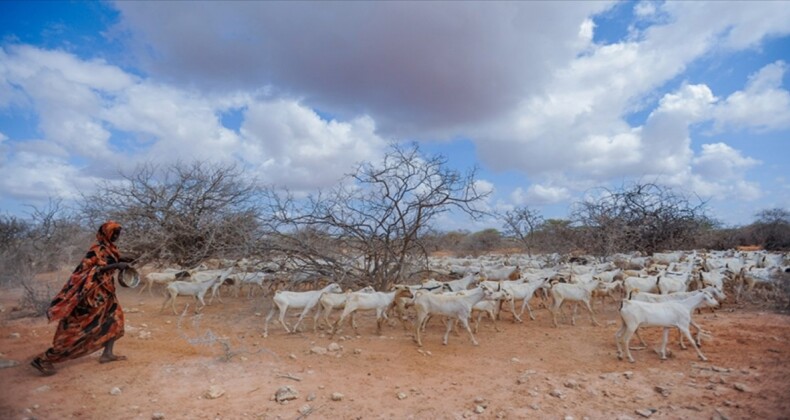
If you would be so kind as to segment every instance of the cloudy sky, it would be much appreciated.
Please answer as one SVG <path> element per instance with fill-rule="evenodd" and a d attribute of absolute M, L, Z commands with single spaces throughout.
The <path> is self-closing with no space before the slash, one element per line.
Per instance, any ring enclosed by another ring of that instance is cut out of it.
<path fill-rule="evenodd" d="M 4 2 L 0 2 L 0 212 L 17 215 L 56 196 L 68 201 L 144 161 L 163 164 L 194 159 L 239 163 L 264 183 L 306 192 L 331 186 L 357 162 L 377 160 L 391 142 L 417 141 L 425 152 L 444 154 L 459 171 L 478 166 L 481 185 L 492 190 L 489 208 L 503 210 L 527 204 L 549 217 L 567 217 L 569 205 L 598 186 L 620 186 L 636 180 L 660 183 L 708 200 L 712 215 L 728 225 L 749 224 L 758 210 L 777 207 L 790 208 L 790 5 L 786 2 L 429 2 Z M 441 227 L 475 229 L 467 220 L 446 218 Z"/>

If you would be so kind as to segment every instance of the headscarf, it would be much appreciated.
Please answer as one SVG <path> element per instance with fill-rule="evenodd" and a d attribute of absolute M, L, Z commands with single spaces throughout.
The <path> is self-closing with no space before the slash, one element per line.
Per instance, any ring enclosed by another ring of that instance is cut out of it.
<path fill-rule="evenodd" d="M 48 310 L 47 315 L 50 322 L 67 317 L 77 305 L 84 299 L 91 301 L 98 291 L 97 288 L 104 288 L 107 292 L 114 293 L 115 288 L 112 278 L 113 273 L 109 271 L 99 274 L 97 268 L 118 262 L 120 257 L 119 251 L 112 240 L 114 233 L 121 229 L 121 225 L 111 219 L 100 226 L 96 236 L 97 242 L 92 245 L 86 255 L 73 272 L 68 281 L 52 301 Z"/>

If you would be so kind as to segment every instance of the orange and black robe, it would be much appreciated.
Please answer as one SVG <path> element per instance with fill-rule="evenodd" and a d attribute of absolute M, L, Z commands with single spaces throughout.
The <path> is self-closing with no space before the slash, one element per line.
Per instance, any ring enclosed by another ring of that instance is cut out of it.
<path fill-rule="evenodd" d="M 109 220 L 101 226 L 97 234 L 97 242 L 93 244 L 82 261 L 76 268 L 63 288 L 51 302 L 47 315 L 50 321 L 59 321 L 52 345 L 41 357 L 45 360 L 55 363 L 84 356 L 102 348 L 109 341 L 120 338 L 124 335 L 124 316 L 116 296 L 112 270 L 99 274 L 97 268 L 119 262 L 120 257 L 119 252 L 112 240 L 114 232 L 122 227 L 118 224 Z"/>

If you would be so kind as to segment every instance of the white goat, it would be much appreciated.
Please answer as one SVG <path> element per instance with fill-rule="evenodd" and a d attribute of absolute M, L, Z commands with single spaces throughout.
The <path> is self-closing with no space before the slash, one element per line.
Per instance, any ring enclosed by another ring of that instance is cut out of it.
<path fill-rule="evenodd" d="M 725 300 L 726 296 L 723 292 L 712 286 L 709 286 L 703 289 L 687 292 L 681 292 L 663 295 L 659 294 L 647 293 L 641 292 L 632 294 L 628 300 L 657 303 L 655 302 L 661 302 L 680 301 L 685 299 L 698 293 L 706 292 L 710 294 L 719 302 Z M 700 326 L 696 324 L 692 318 L 689 324 L 697 330 L 696 342 L 699 347 L 701 344 L 700 337 L 701 339 L 702 330 Z M 637 330 L 635 334 L 645 348 L 647 345 Z M 680 336 L 680 345 L 682 349 L 686 349 L 682 333 Z M 708 306 L 704 301 L 700 304 L 703 306 Z"/>
<path fill-rule="evenodd" d="M 152 289 L 154 284 L 159 284 L 166 285 L 174 281 L 178 278 L 184 278 L 189 277 L 189 272 L 187 271 L 176 269 L 166 269 L 161 272 L 152 272 L 145 275 L 143 279 L 144 281 L 143 287 L 139 291 L 140 295 L 147 286 L 149 290 L 149 295 L 152 295 Z"/>
<path fill-rule="evenodd" d="M 626 296 L 630 294 L 632 291 L 636 291 L 654 293 L 658 293 L 658 286 L 661 276 L 635 277 L 628 277 L 624 280 L 623 284 Z"/>
<path fill-rule="evenodd" d="M 634 362 L 629 346 L 630 340 L 637 329 L 643 326 L 655 326 L 664 328 L 661 348 L 659 352 L 661 359 L 666 359 L 666 351 L 669 329 L 673 327 L 678 329 L 691 343 L 701 360 L 707 361 L 707 358 L 703 355 L 690 333 L 689 328 L 692 310 L 703 302 L 713 306 L 717 305 L 716 301 L 708 292 L 701 292 L 692 295 L 681 301 L 660 302 L 656 303 L 624 300 L 620 311 L 622 325 L 615 335 L 617 347 L 618 358 L 622 360 L 623 356 L 623 347 L 630 363 Z"/>
<path fill-rule="evenodd" d="M 443 344 L 447 345 L 449 333 L 451 331 L 456 319 L 464 326 L 469 334 L 473 344 L 478 345 L 473 333 L 469 327 L 468 320 L 471 314 L 471 308 L 479 301 L 483 299 L 492 299 L 493 293 L 488 287 L 481 285 L 464 294 L 445 295 L 422 292 L 418 292 L 414 299 L 414 303 L 417 313 L 417 319 L 415 323 L 415 338 L 418 346 L 422 347 L 421 334 L 421 330 L 429 315 L 441 315 L 449 318 L 446 331 L 443 340 Z"/>
<path fill-rule="evenodd" d="M 268 325 L 270 320 L 274 314 L 275 310 L 279 310 L 279 320 L 288 334 L 289 333 L 298 331 L 299 325 L 310 310 L 315 307 L 323 293 L 342 293 L 342 288 L 336 283 L 332 283 L 320 290 L 300 292 L 286 291 L 277 291 L 273 298 L 274 305 L 267 316 L 265 322 L 264 337 L 268 337 Z M 288 326 L 284 319 L 289 306 L 297 309 L 304 308 L 292 330 Z"/>
<path fill-rule="evenodd" d="M 177 281 L 171 282 L 166 288 L 168 295 L 160 310 L 160 313 L 170 301 L 172 304 L 174 314 L 177 314 L 175 303 L 176 297 L 180 295 L 185 296 L 192 296 L 199 301 L 202 306 L 196 308 L 196 312 L 206 305 L 204 301 L 204 296 L 208 289 L 212 287 L 216 283 L 221 281 L 219 276 L 199 282 Z"/>
<path fill-rule="evenodd" d="M 591 307 L 590 302 L 593 290 L 598 287 L 599 281 L 594 280 L 588 283 L 571 284 L 565 283 L 558 283 L 551 287 L 550 292 L 554 301 L 551 310 L 553 317 L 553 325 L 557 328 L 557 313 L 565 301 L 583 302 L 590 314 L 591 320 L 594 325 L 600 325 L 595 318 L 594 313 Z M 578 305 L 574 305 L 571 320 L 572 325 L 575 325 L 575 320 L 576 310 Z"/>
<path fill-rule="evenodd" d="M 323 313 L 323 319 L 326 326 L 331 329 L 332 324 L 329 320 L 329 317 L 333 309 L 341 309 L 345 307 L 348 296 L 352 293 L 371 293 L 376 291 L 372 286 L 367 286 L 355 292 L 347 291 L 344 293 L 323 293 L 319 299 L 319 306 L 314 317 L 314 332 L 316 331 L 319 324 L 319 316 Z"/>
<path fill-rule="evenodd" d="M 510 309 L 514 318 L 513 322 L 523 322 L 522 318 L 524 310 L 527 309 L 531 320 L 536 320 L 528 303 L 537 290 L 548 287 L 548 277 L 539 279 L 524 283 L 520 283 L 516 281 L 509 281 L 493 282 L 487 281 L 482 283 L 493 290 L 497 290 L 501 287 L 502 290 L 506 290 L 512 296 L 514 301 L 518 300 L 522 300 L 522 304 L 520 312 L 516 314 L 512 305 Z M 523 277 L 521 281 L 526 280 Z"/>
<path fill-rule="evenodd" d="M 453 292 L 468 289 L 470 285 L 473 285 L 477 280 L 482 279 L 482 276 L 476 273 L 471 273 L 473 274 L 468 274 L 464 277 L 460 279 L 443 282 L 446 289 Z"/>
<path fill-rule="evenodd" d="M 398 289 L 393 291 L 387 292 L 352 293 L 348 295 L 345 306 L 341 315 L 337 321 L 332 331 L 333 335 L 339 332 L 342 328 L 343 321 L 351 314 L 351 325 L 357 333 L 357 327 L 353 317 L 356 312 L 360 310 L 375 310 L 376 314 L 377 328 L 377 333 L 381 335 L 381 329 L 382 325 L 387 319 L 387 312 L 395 303 L 395 298 L 405 295 L 411 297 L 411 291 L 407 289 Z"/>
<path fill-rule="evenodd" d="M 619 280 L 608 282 L 601 282 L 597 288 L 592 291 L 592 297 L 600 297 L 601 301 L 601 305 L 605 310 L 605 300 L 607 296 L 613 301 L 617 302 L 617 297 L 614 295 L 618 294 L 622 297 L 623 286 L 623 281 Z"/>
<path fill-rule="evenodd" d="M 500 311 L 501 301 L 507 301 L 513 311 L 514 297 L 507 290 L 501 290 L 501 297 L 498 297 L 500 292 L 495 292 L 492 296 L 491 300 L 486 299 L 478 301 L 477 303 L 473 305 L 471 315 L 475 321 L 475 325 L 473 331 L 476 335 L 478 332 L 480 321 L 483 315 L 487 314 L 492 321 L 496 332 L 501 331 L 497 325 L 497 319 Z M 473 316 L 477 314 L 476 318 Z"/>

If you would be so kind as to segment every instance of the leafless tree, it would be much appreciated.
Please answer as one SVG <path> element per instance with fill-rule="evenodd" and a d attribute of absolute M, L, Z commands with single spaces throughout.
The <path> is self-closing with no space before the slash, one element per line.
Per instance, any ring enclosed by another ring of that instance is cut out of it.
<path fill-rule="evenodd" d="M 773 208 L 760 211 L 756 215 L 756 221 L 746 229 L 751 233 L 752 243 L 759 244 L 768 250 L 785 250 L 790 249 L 790 213 L 786 209 L 778 208 Z"/>
<path fill-rule="evenodd" d="M 539 212 L 526 206 L 522 206 L 506 212 L 501 217 L 504 222 L 504 231 L 505 235 L 513 237 L 521 243 L 527 250 L 529 256 L 532 256 L 532 249 L 535 237 L 534 236 L 536 229 L 540 227 L 543 223 L 543 218 Z"/>
<path fill-rule="evenodd" d="M 82 213 L 92 225 L 98 225 L 108 219 L 115 219 L 125 227 L 120 246 L 128 254 L 137 256 L 144 261 L 164 261 L 190 267 L 210 257 L 245 255 L 255 248 L 260 235 L 257 223 L 259 212 L 257 204 L 259 190 L 254 180 L 245 176 L 240 168 L 234 165 L 193 162 L 164 167 L 144 165 L 129 173 L 122 173 L 120 182 L 107 181 L 102 183 L 95 193 L 82 197 Z"/>
<path fill-rule="evenodd" d="M 416 144 L 405 146 L 393 144 L 380 163 L 362 163 L 335 188 L 301 200 L 270 190 L 270 206 L 267 231 L 276 232 L 276 244 L 282 251 L 319 271 L 339 272 L 382 290 L 405 275 L 412 261 L 425 256 L 427 245 L 421 240 L 436 217 L 452 210 L 458 210 L 476 218 L 485 213 L 474 206 L 488 195 L 475 189 L 475 169 L 464 175 L 448 167 L 445 156 L 424 156 Z"/>
<path fill-rule="evenodd" d="M 659 250 L 685 248 L 693 246 L 697 232 L 711 223 L 705 214 L 706 202 L 698 199 L 693 202 L 690 198 L 667 187 L 651 183 L 639 183 L 612 190 L 604 187 L 584 201 L 575 204 L 572 215 L 582 246 L 589 252 L 599 255 L 609 255 L 615 252 L 635 250 L 650 253 Z"/>

